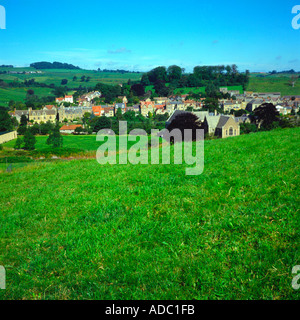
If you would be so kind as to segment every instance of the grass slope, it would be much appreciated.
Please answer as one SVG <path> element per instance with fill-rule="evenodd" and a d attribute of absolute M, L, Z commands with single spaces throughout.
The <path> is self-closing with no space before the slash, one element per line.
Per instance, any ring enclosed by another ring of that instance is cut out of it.
<path fill-rule="evenodd" d="M 129 79 L 136 81 L 141 79 L 142 74 L 138 73 L 127 73 L 123 74 L 119 73 L 102 72 L 98 72 L 90 70 L 78 70 L 56 69 L 44 69 L 42 74 L 0 74 L 0 78 L 6 82 L 11 82 L 15 81 L 24 82 L 24 80 L 34 79 L 38 82 L 48 84 L 46 85 L 54 84 L 57 86 L 61 86 L 61 79 L 68 79 L 67 87 L 72 88 L 76 88 L 80 86 L 85 87 L 93 87 L 100 82 L 108 84 L 115 85 L 122 83 L 127 83 Z M 10 88 L 6 89 L 0 88 L 0 105 L 7 106 L 10 100 L 21 101 L 25 100 L 28 88 Z M 41 96 L 46 96 L 51 95 L 51 88 L 42 88 L 32 87 L 36 95 Z M 0 68 L 0 71 L 6 70 L 7 71 L 17 71 L 21 72 L 26 71 L 37 71 L 32 68 Z M 89 82 L 81 82 L 81 77 L 83 76 L 91 78 Z M 77 76 L 77 80 L 73 81 L 73 76 Z"/>
<path fill-rule="evenodd" d="M 300 95 L 300 80 L 297 81 L 294 87 L 293 87 L 289 84 L 290 76 L 292 75 L 267 75 L 269 76 L 261 77 L 251 76 L 250 79 L 249 84 L 247 88 L 248 91 L 261 92 L 280 92 L 282 96 L 287 95 Z"/>
<path fill-rule="evenodd" d="M 96 135 L 84 135 L 80 136 L 72 135 L 64 135 L 63 138 L 63 147 L 70 148 L 77 148 L 86 151 L 95 151 L 101 144 L 101 142 L 97 142 L 96 139 Z M 36 136 L 36 143 L 35 148 L 40 151 L 49 147 L 46 143 L 48 136 Z M 3 146 L 9 148 L 13 148 L 15 144 L 16 140 L 12 140 L 8 142 L 3 144 Z"/>
<path fill-rule="evenodd" d="M 53 163 L 24 168 L 14 172 L 0 174 L 0 265 L 6 266 L 7 276 L 7 290 L 0 290 L 0 298 L 5 299 L 299 299 L 299 293 L 291 288 L 291 268 L 299 263 L 299 235 L 298 230 L 299 186 L 297 178 L 299 171 L 299 140 L 300 128 L 257 133 L 233 138 L 205 142 L 205 169 L 201 176 L 185 176 L 185 165 L 99 165 L 95 159 Z"/>

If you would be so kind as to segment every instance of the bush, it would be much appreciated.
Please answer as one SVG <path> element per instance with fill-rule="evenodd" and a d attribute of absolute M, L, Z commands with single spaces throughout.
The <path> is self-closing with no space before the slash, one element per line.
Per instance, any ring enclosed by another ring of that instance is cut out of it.
<path fill-rule="evenodd" d="M 23 139 L 19 137 L 18 137 L 15 144 L 14 148 L 15 150 L 20 149 L 21 149 L 21 147 L 23 143 Z"/>
<path fill-rule="evenodd" d="M 255 124 L 249 123 L 242 123 L 240 126 L 240 133 L 243 134 L 247 134 L 253 132 L 257 132 L 258 130 L 257 126 Z"/>
<path fill-rule="evenodd" d="M 35 148 L 36 139 L 34 135 L 33 135 L 29 129 L 25 132 L 23 140 L 24 142 L 24 144 L 23 149 L 28 150 L 34 150 Z"/>

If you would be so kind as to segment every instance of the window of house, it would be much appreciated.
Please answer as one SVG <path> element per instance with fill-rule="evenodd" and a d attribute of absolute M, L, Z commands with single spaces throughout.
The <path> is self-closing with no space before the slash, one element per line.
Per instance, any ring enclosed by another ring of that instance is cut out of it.
<path fill-rule="evenodd" d="M 229 130 L 229 135 L 232 136 L 233 134 L 233 128 L 231 126 Z"/>

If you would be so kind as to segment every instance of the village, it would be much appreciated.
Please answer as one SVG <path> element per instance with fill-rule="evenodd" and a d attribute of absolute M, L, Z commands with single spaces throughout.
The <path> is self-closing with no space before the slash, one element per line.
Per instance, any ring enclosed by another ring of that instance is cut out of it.
<path fill-rule="evenodd" d="M 198 100 L 190 99 L 188 94 L 166 97 L 157 97 L 145 99 L 134 105 L 128 105 L 128 101 L 126 96 L 122 96 L 118 97 L 118 102 L 111 104 L 101 104 L 97 103 L 101 97 L 101 92 L 95 91 L 84 94 L 75 100 L 72 95 L 56 98 L 56 105 L 46 105 L 40 110 L 34 110 L 30 108 L 27 110 L 15 110 L 11 112 L 11 116 L 15 117 L 19 123 L 22 116 L 26 116 L 28 122 L 28 126 L 50 122 L 54 124 L 57 120 L 62 124 L 60 131 L 65 134 L 73 134 L 78 127 L 84 127 L 82 120 L 85 115 L 92 117 L 115 117 L 117 112 L 124 114 L 129 111 L 133 111 L 137 115 L 139 114 L 147 118 L 157 115 L 166 115 L 166 128 L 178 114 L 185 112 L 191 112 L 195 114 L 203 125 L 205 129 L 205 133 L 212 136 L 216 135 L 222 138 L 240 135 L 240 124 L 245 123 L 250 123 L 249 114 L 261 105 L 265 103 L 272 103 L 280 114 L 284 116 L 292 114 L 296 114 L 299 110 L 300 100 L 300 96 L 281 96 L 281 92 L 274 92 L 262 93 L 246 91 L 242 94 L 237 90 L 227 90 L 227 88 L 220 88 L 220 92 L 229 94 L 231 99 L 218 99 L 219 106 L 218 110 L 222 110 L 223 112 L 214 111 L 210 112 L 205 109 L 205 97 Z M 238 110 L 238 116 L 234 115 Z"/>

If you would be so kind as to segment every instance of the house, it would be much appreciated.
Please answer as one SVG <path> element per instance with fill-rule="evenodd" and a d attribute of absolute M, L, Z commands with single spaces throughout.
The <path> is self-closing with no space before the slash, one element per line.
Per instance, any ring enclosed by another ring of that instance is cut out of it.
<path fill-rule="evenodd" d="M 245 109 L 246 107 L 247 106 L 243 103 L 240 103 L 236 100 L 226 100 L 222 105 L 224 112 L 231 112 L 229 111 L 233 110 L 237 111 L 235 110 Z"/>
<path fill-rule="evenodd" d="M 238 90 L 229 90 L 228 92 L 232 98 L 232 96 L 235 96 L 240 94 L 240 91 Z"/>
<path fill-rule="evenodd" d="M 75 107 L 77 106 L 71 107 L 66 107 L 62 106 L 58 108 L 59 118 L 60 121 L 66 120 L 70 121 L 74 121 L 74 120 L 83 118 L 83 117 L 86 112 L 91 113 L 92 113 L 92 108 L 88 107 Z"/>
<path fill-rule="evenodd" d="M 179 110 L 184 111 L 186 109 L 185 106 L 184 102 L 181 100 L 169 100 L 166 105 L 166 108 L 167 112 L 171 113 L 171 112 L 175 110 Z"/>
<path fill-rule="evenodd" d="M 240 128 L 239 124 L 235 121 L 234 117 L 221 115 L 217 124 L 215 131 L 215 135 L 221 137 L 221 138 L 225 138 L 233 136 L 237 136 L 240 135 Z"/>
<path fill-rule="evenodd" d="M 254 99 L 252 100 L 247 104 L 246 109 L 247 111 L 251 112 L 253 111 L 265 102 L 263 99 Z"/>
<path fill-rule="evenodd" d="M 168 100 L 168 98 L 166 97 L 155 97 L 153 98 L 155 102 L 155 104 L 166 104 Z"/>
<path fill-rule="evenodd" d="M 212 135 L 212 136 L 215 135 L 215 131 L 217 126 L 219 122 L 219 120 L 221 116 L 219 115 L 208 115 L 207 117 L 206 115 L 203 124 L 203 126 L 205 134 Z"/>
<path fill-rule="evenodd" d="M 258 93 L 258 97 L 260 98 L 267 99 L 280 99 L 281 95 L 281 93 L 279 92 L 268 92 L 266 93 Z"/>
<path fill-rule="evenodd" d="M 114 106 L 114 110 L 116 115 L 118 109 L 121 109 L 123 115 L 126 111 L 126 104 L 124 103 L 115 103 Z"/>
<path fill-rule="evenodd" d="M 39 123 L 45 123 L 49 121 L 52 123 L 55 123 L 56 121 L 57 113 L 57 109 L 55 108 L 47 109 L 49 108 L 44 108 L 40 110 L 32 110 L 32 108 L 29 108 L 28 111 L 28 117 L 30 122 L 41 124 Z"/>
<path fill-rule="evenodd" d="M 277 104 L 276 109 L 281 115 L 284 115 L 291 114 L 292 108 L 293 107 L 285 106 L 278 105 Z"/>
<path fill-rule="evenodd" d="M 245 123 L 249 123 L 251 122 L 248 115 L 243 115 L 239 117 L 235 117 L 235 121 L 239 124 Z"/>
<path fill-rule="evenodd" d="M 20 123 L 20 122 L 22 115 L 25 115 L 28 120 L 29 113 L 28 110 L 18 110 L 14 109 L 14 110 L 11 114 L 13 118 L 14 116 L 19 123 Z"/>
<path fill-rule="evenodd" d="M 72 105 L 74 101 L 73 100 L 73 96 L 71 95 L 65 95 L 65 97 L 62 97 L 56 98 L 56 103 L 60 104 L 64 102 L 71 103 Z"/>
<path fill-rule="evenodd" d="M 149 112 L 154 113 L 155 109 L 155 103 L 149 99 L 148 99 L 144 101 L 141 101 L 140 104 L 141 114 L 146 117 L 147 115 L 148 117 Z"/>
<path fill-rule="evenodd" d="M 155 107 L 155 113 L 158 114 L 164 114 L 166 111 L 166 105 L 164 104 L 156 104 Z"/>
<path fill-rule="evenodd" d="M 76 128 L 81 127 L 82 129 L 82 125 L 65 125 L 61 127 L 60 130 L 61 133 L 70 134 L 74 133 L 76 129 Z"/>
<path fill-rule="evenodd" d="M 113 106 L 105 105 L 101 105 L 97 106 L 93 106 L 92 109 L 92 113 L 96 116 L 100 117 L 101 116 L 113 117 L 115 112 L 115 108 Z"/>

